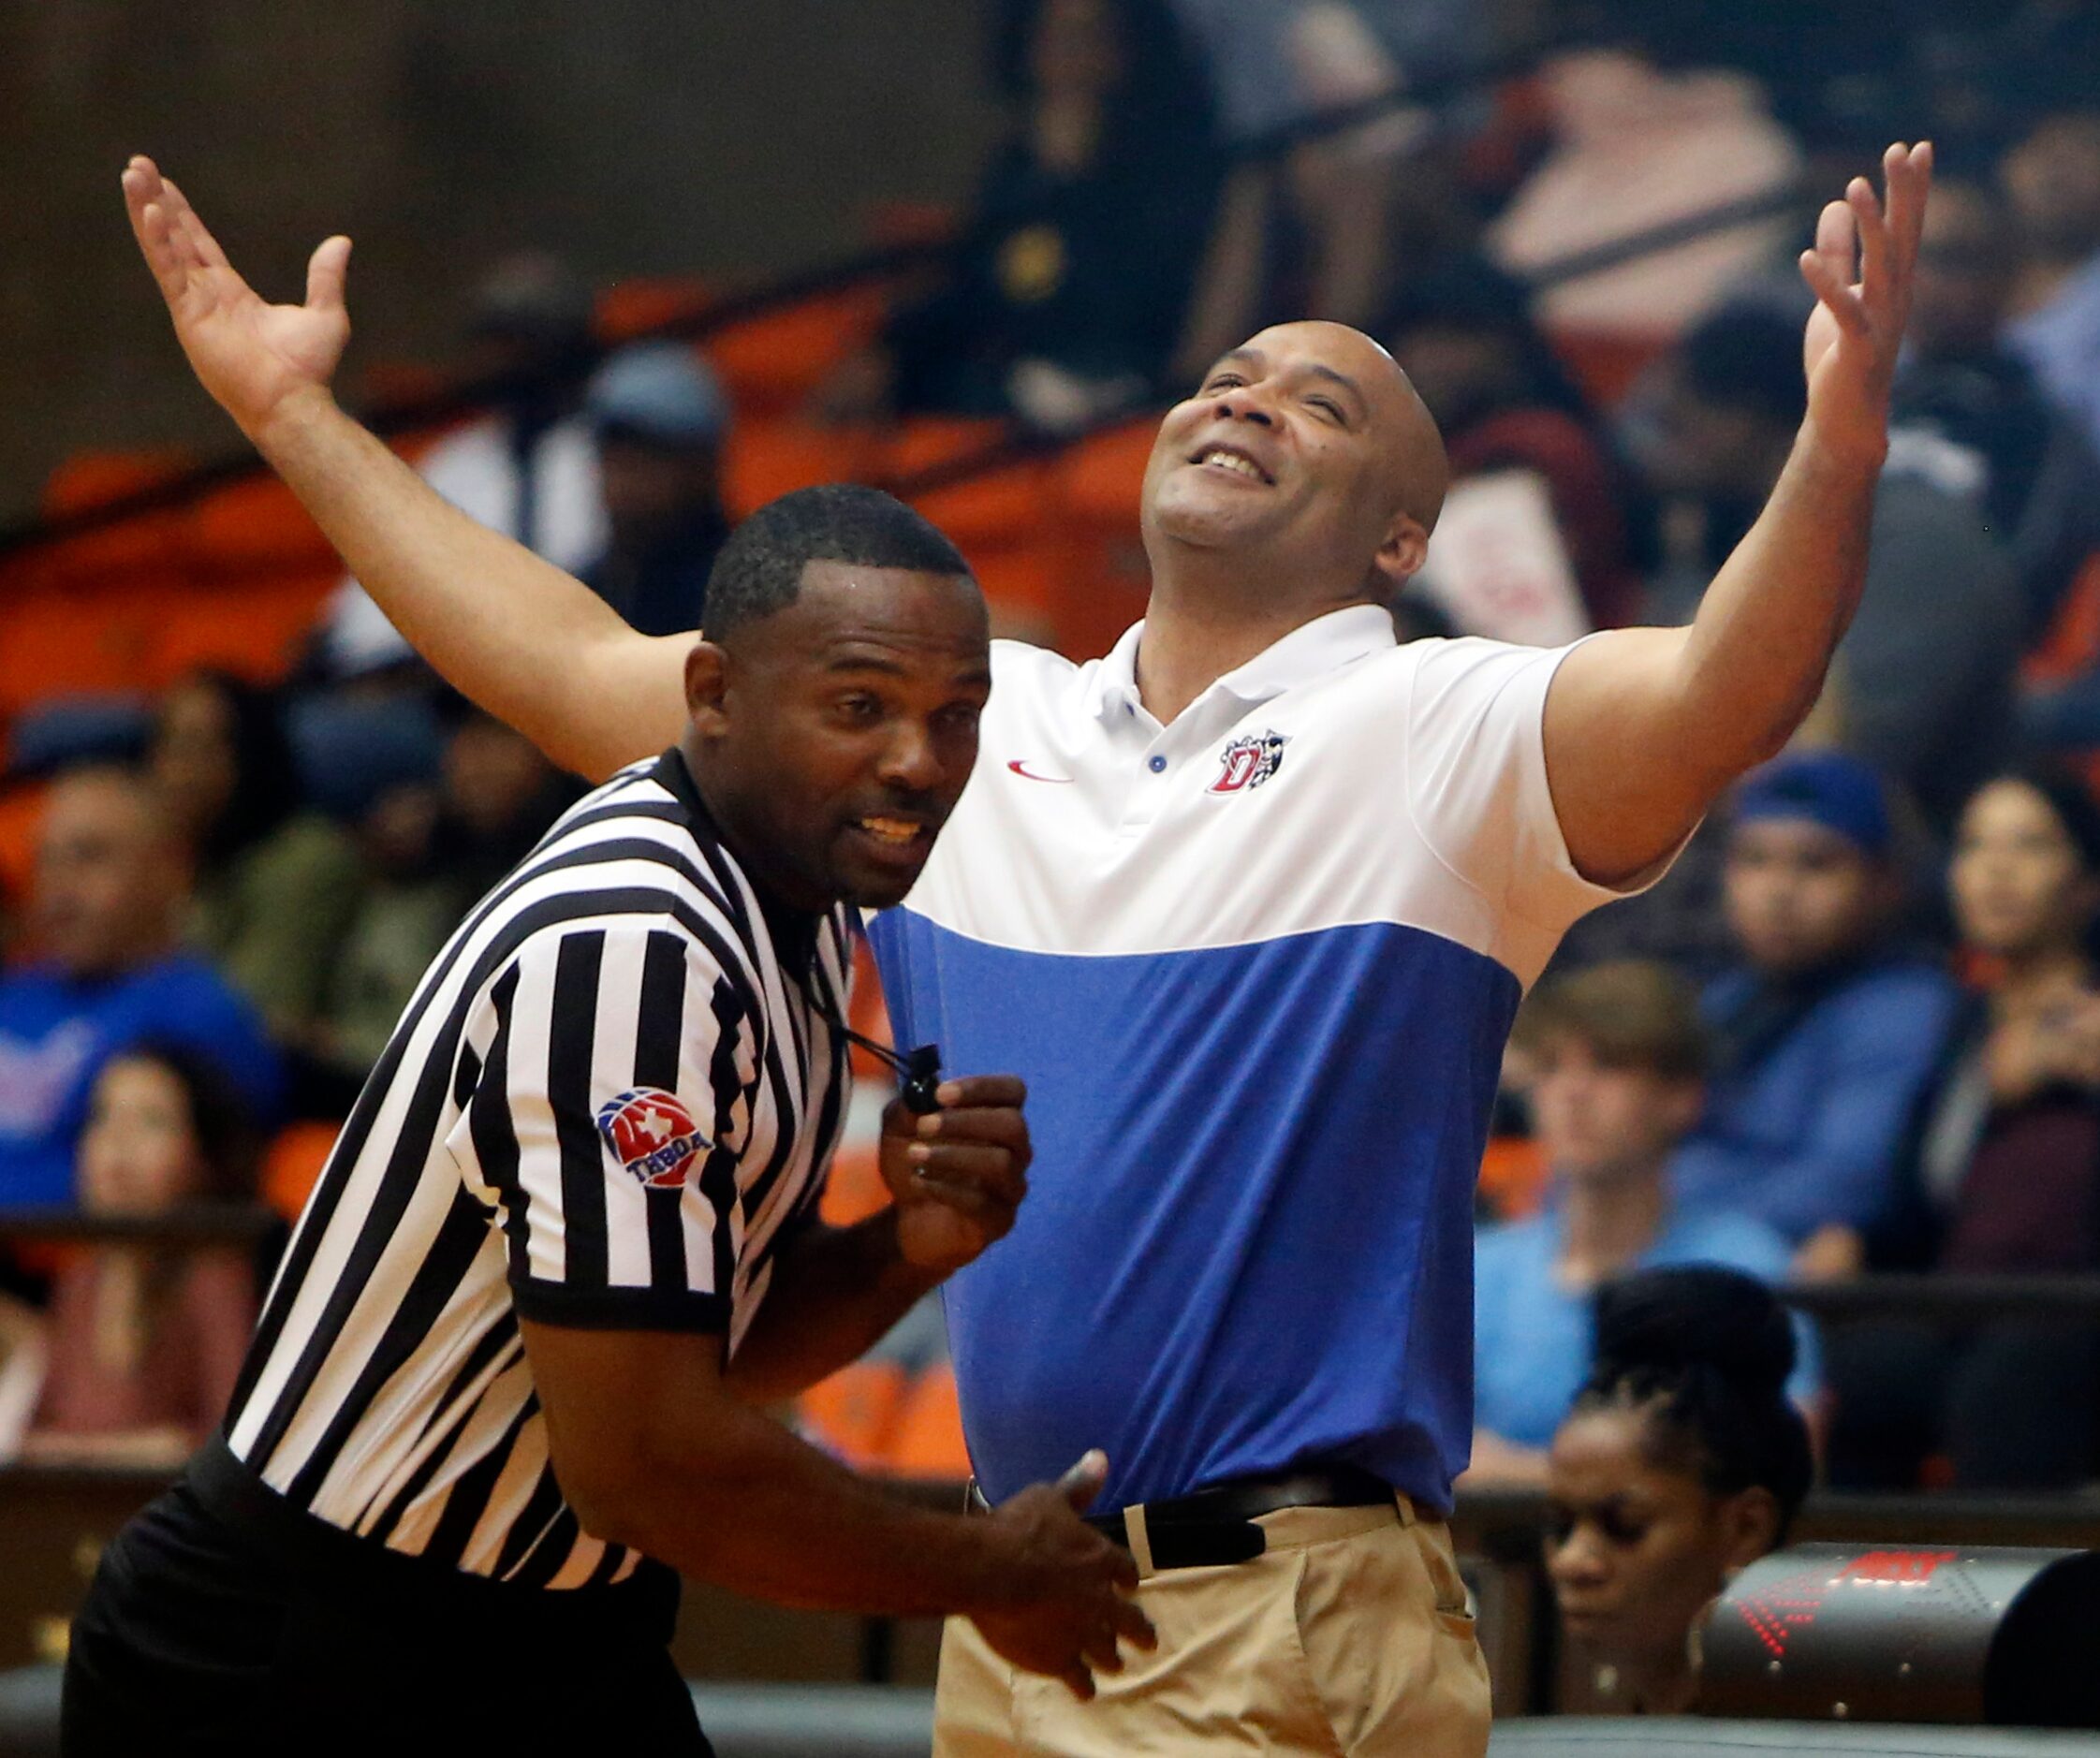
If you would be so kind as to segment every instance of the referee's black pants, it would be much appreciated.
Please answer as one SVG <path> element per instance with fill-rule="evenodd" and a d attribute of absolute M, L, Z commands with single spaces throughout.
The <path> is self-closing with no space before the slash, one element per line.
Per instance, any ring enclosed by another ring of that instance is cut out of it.
<path fill-rule="evenodd" d="M 591 1758 L 602 1751 L 626 1758 L 712 1758 L 666 1646 L 676 1609 L 676 1581 L 661 1575 L 585 1595 L 512 1589 L 381 1549 L 277 1502 L 276 1516 L 226 1503 L 227 1469 L 245 1472 L 217 1443 L 187 1475 L 125 1529 L 105 1555 L 73 1630 L 64 1684 L 61 1749 L 66 1758 L 121 1758 L 353 1753 L 404 1758 L 425 1753 L 486 1753 L 497 1758 Z"/>

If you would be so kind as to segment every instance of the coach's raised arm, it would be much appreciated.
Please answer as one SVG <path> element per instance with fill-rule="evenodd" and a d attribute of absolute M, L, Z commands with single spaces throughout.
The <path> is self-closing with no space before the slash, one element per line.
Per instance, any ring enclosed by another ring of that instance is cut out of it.
<path fill-rule="evenodd" d="M 1608 631 L 1572 650 L 1559 669 L 1548 698 L 1543 736 L 1551 792 L 1569 853 L 1585 877 L 1607 885 L 1633 880 L 1674 850 L 1729 783 L 1784 744 L 1813 706 L 1864 589 L 1874 490 L 1887 449 L 1888 396 L 1905 326 L 1931 172 L 1931 147 L 1893 145 L 1885 153 L 1886 209 L 1863 176 L 1821 212 L 1814 248 L 1801 254 L 1800 270 L 1818 299 L 1804 337 L 1808 409 L 1793 450 L 1762 514 L 1711 582 L 1689 628 Z"/>

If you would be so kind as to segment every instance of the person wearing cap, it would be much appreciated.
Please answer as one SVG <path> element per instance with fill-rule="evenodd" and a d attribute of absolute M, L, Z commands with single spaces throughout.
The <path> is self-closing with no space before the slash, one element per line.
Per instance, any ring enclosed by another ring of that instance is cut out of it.
<path fill-rule="evenodd" d="M 418 472 L 446 501 L 566 570 L 580 569 L 608 546 L 608 522 L 595 428 L 579 405 L 594 346 L 592 289 L 575 272 L 554 257 L 536 252 L 507 256 L 494 266 L 475 292 L 464 334 L 466 379 L 501 386 L 489 412 L 448 434 L 419 460 Z M 317 671 L 331 679 L 363 678 L 415 660 L 410 646 L 355 579 L 346 577 L 324 609 L 315 657 Z"/>
<path fill-rule="evenodd" d="M 1794 1246 L 1798 1275 L 1841 1275 L 1857 1267 L 1859 1233 L 1880 1218 L 1891 1199 L 1907 1127 L 1958 1013 L 1958 989 L 1946 972 L 1903 951 L 1889 931 L 1902 895 L 1887 791 L 1877 772 L 1844 753 L 1827 751 L 1788 754 L 1751 773 L 1738 792 L 1725 855 L 1724 906 L 1740 961 L 1711 985 L 1702 1006 L 1712 1047 L 1705 1115 L 1674 1163 L 1676 1198 L 1688 1212 L 1727 1209 L 1765 1221 Z"/>
<path fill-rule="evenodd" d="M 720 497 L 718 459 L 729 424 L 729 403 L 713 373 L 691 348 L 675 342 L 637 343 L 609 359 L 588 386 L 584 411 L 595 438 L 608 531 L 606 548 L 580 576 L 638 631 L 665 637 L 701 626 L 708 575 L 731 525 Z"/>

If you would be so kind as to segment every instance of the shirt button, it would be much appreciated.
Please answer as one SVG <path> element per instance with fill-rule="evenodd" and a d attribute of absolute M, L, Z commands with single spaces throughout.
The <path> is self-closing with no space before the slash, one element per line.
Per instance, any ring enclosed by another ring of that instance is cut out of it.
<path fill-rule="evenodd" d="M 1167 759 L 1163 755 L 1156 754 L 1148 759 L 1148 768 L 1154 773 L 1159 773 L 1164 771 L 1167 766 Z"/>

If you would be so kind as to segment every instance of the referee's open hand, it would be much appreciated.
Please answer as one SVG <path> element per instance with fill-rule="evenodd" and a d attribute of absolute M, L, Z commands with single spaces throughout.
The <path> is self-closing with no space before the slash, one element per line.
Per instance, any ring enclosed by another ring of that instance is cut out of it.
<path fill-rule="evenodd" d="M 882 1175 L 896 1203 L 900 1249 L 911 1264 L 944 1275 L 968 1263 L 1009 1230 L 1025 1192 L 1032 1148 L 1021 1110 L 1026 1086 L 1018 1077 L 998 1075 L 950 1079 L 936 1089 L 941 1110 L 920 1117 L 894 1100 L 884 1113 L 881 1146 Z"/>
<path fill-rule="evenodd" d="M 990 1646 L 1011 1664 L 1062 1680 L 1083 1701 L 1094 1696 L 1094 1673 L 1122 1671 L 1121 1640 L 1148 1650 L 1157 1645 L 1153 1627 L 1133 1599 L 1139 1576 L 1130 1554 L 1078 1517 L 1098 1493 L 1108 1470 L 1105 1456 L 1093 1450 L 1054 1484 L 1034 1485 L 1000 1504 L 989 1517 L 1010 1533 L 1016 1555 L 1006 1580 L 1012 1599 L 997 1609 L 970 1614 Z"/>

